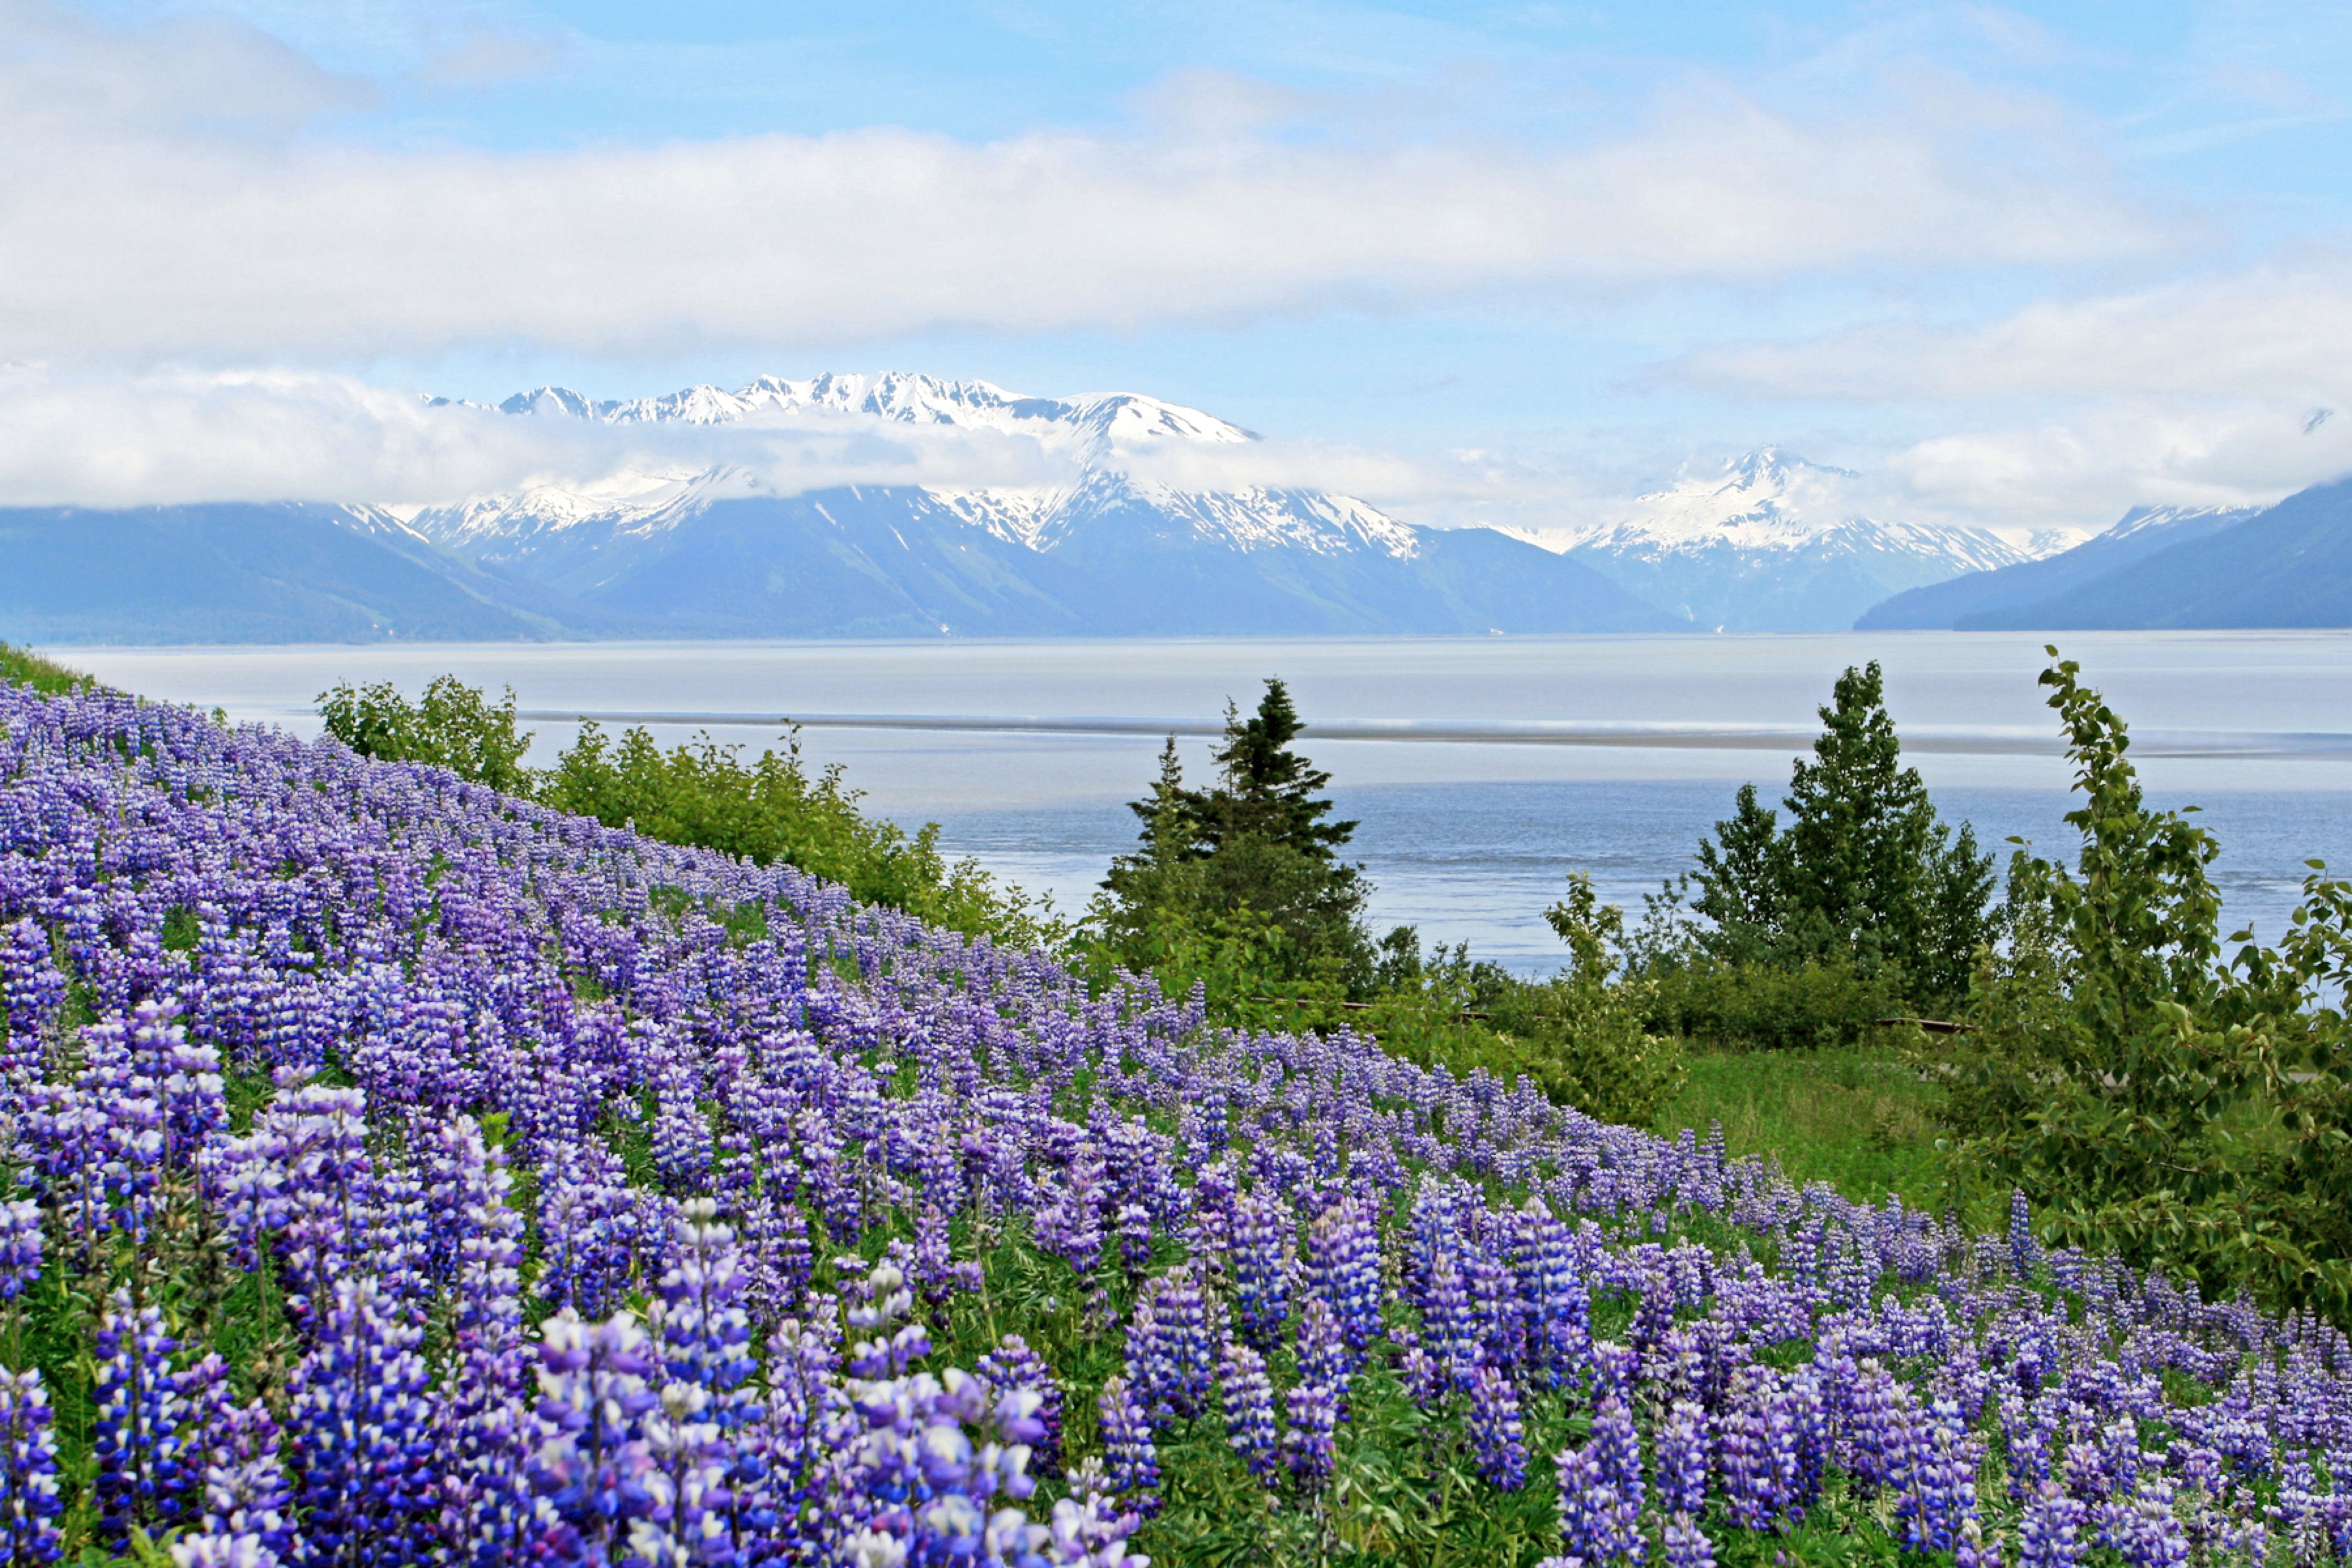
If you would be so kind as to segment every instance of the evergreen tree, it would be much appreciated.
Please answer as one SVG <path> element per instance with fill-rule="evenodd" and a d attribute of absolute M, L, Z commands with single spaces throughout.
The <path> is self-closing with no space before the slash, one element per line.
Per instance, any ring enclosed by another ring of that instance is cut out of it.
<path fill-rule="evenodd" d="M 1280 678 L 1269 678 L 1258 710 L 1245 721 L 1229 700 L 1223 743 L 1213 753 L 1222 772 L 1218 789 L 1189 797 L 1203 850 L 1212 855 L 1228 842 L 1250 837 L 1282 845 L 1315 860 L 1332 861 L 1335 849 L 1350 841 L 1357 821 L 1326 821 L 1334 802 L 1314 797 L 1329 784 L 1330 776 L 1289 748 L 1305 728 Z"/>
<path fill-rule="evenodd" d="M 1954 833 L 1939 820 L 1917 770 L 1903 766 L 1895 726 L 1885 707 L 1881 668 L 1874 662 L 1840 677 L 1811 759 L 1798 759 L 1783 805 L 1790 820 L 1783 830 L 1775 813 L 1760 805 L 1753 785 L 1742 787 L 1736 813 L 1699 847 L 1696 910 L 1716 922 L 1706 942 L 1718 957 L 1736 962 L 1850 962 L 1869 973 L 1895 967 L 1914 996 L 1949 998 L 1965 994 L 1978 949 L 1992 938 L 1992 858 L 1979 851 L 1971 826 Z"/>
<path fill-rule="evenodd" d="M 1273 678 L 1255 712 L 1245 717 L 1229 702 L 1223 738 L 1213 754 L 1219 767 L 1217 784 L 1202 790 L 1186 785 L 1172 736 L 1165 744 L 1150 797 L 1129 803 L 1141 824 L 1136 852 L 1115 858 L 1103 885 L 1109 896 L 1099 918 L 1115 944 L 1133 946 L 1173 920 L 1202 931 L 1226 931 L 1237 922 L 1261 922 L 1280 938 L 1288 953 L 1286 966 L 1301 973 L 1336 969 L 1350 989 L 1370 984 L 1373 949 L 1360 918 L 1368 889 L 1358 867 L 1342 863 L 1336 853 L 1351 838 L 1356 822 L 1330 819 L 1334 803 L 1321 795 L 1331 777 L 1291 748 L 1305 727 L 1282 680 Z"/>

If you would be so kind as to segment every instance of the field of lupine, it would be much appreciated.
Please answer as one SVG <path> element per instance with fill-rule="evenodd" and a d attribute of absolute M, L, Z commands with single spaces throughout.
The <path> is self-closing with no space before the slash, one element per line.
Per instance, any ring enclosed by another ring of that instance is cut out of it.
<path fill-rule="evenodd" d="M 2277 1319 L 2037 1241 L 2021 1209 L 2005 1236 L 1792 1184 L 1711 1139 L 1606 1127 L 1522 1087 L 1412 1068 L 1359 1037 L 1236 1034 L 1139 983 L 1097 994 L 1055 964 L 854 906 L 826 885 L 558 816 L 442 774 L 128 699 L 0 689 L 0 966 L 9 1200 L 0 1209 L 0 1535 L 16 1563 L 79 1557 L 225 1563 L 1192 1563 L 1378 1558 L 1467 1563 L 1826 1563 L 1919 1554 L 1965 1568 L 2323 1560 L 2352 1554 L 2352 1346 L 2313 1319 Z"/>

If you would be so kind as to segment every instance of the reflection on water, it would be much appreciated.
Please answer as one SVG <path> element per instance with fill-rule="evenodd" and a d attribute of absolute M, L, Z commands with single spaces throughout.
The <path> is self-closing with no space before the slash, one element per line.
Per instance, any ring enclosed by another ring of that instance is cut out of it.
<path fill-rule="evenodd" d="M 1989 847 L 2014 834 L 2062 848 L 2068 774 L 2034 679 L 2046 659 L 2034 635 L 1896 633 L 1767 636 L 946 643 L 468 645 L 60 650 L 69 661 L 128 689 L 312 730 L 311 697 L 334 680 L 393 680 L 409 691 L 445 670 L 494 689 L 510 684 L 530 711 L 646 715 L 666 742 L 704 726 L 721 740 L 772 744 L 784 714 L 816 720 L 801 736 L 812 762 L 840 764 L 887 814 L 943 822 L 948 846 L 1076 907 L 1136 826 L 1120 803 L 1142 792 L 1167 728 L 1197 775 L 1227 698 L 1251 705 L 1264 675 L 1284 675 L 1310 724 L 1306 750 L 1335 775 L 1341 809 L 1363 822 L 1354 847 L 1378 886 L 1373 915 L 1529 968 L 1559 962 L 1541 914 L 1569 869 L 1590 870 L 1605 894 L 1638 912 L 1640 895 L 1687 865 L 1692 846 L 1748 778 L 1776 797 L 1838 670 L 1870 658 L 1885 665 L 1889 704 L 1947 817 L 1972 819 Z M 2277 932 L 2309 857 L 2352 862 L 2352 634 L 2337 632 L 2065 633 L 2063 647 L 2130 722 L 2151 795 L 2160 805 L 2200 804 L 2225 852 L 2217 868 L 2233 921 Z M 569 739 L 572 723 L 539 722 L 541 762 Z"/>

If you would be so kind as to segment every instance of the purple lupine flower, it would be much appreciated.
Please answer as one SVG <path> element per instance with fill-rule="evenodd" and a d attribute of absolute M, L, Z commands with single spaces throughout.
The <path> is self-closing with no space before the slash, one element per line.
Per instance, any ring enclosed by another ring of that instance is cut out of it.
<path fill-rule="evenodd" d="M 1064 1390 L 1038 1354 L 1020 1334 L 1007 1334 L 975 1363 L 974 1372 L 996 1391 L 1027 1391 L 1038 1395 L 1037 1419 L 1043 1431 L 1034 1443 L 1031 1468 L 1034 1474 L 1050 1477 L 1059 1473 L 1065 1405 Z"/>
<path fill-rule="evenodd" d="M 1319 1295 L 1307 1297 L 1302 1310 L 1297 1336 L 1296 1355 L 1300 1382 L 1318 1384 L 1330 1389 L 1344 1418 L 1346 1400 L 1351 1375 L 1351 1359 L 1336 1314 Z"/>
<path fill-rule="evenodd" d="M 1478 1364 L 1469 1388 L 1468 1434 L 1482 1478 L 1499 1490 L 1517 1491 L 1526 1484 L 1528 1463 L 1525 1428 L 1517 1389 L 1503 1370 L 1490 1363 Z"/>
<path fill-rule="evenodd" d="M 1226 1345 L 1220 1365 L 1219 1386 L 1230 1446 L 1242 1456 L 1250 1473 L 1263 1483 L 1271 1486 L 1278 1476 L 1277 1436 L 1271 1386 L 1263 1355 L 1236 1341 Z"/>
<path fill-rule="evenodd" d="M 22 918 L 0 931 L 0 1089 L 13 1109 L 17 1092 L 43 1077 L 46 1053 L 41 1032 L 67 994 L 66 977 L 56 963 L 49 937 L 33 921 Z"/>
<path fill-rule="evenodd" d="M 334 1303 L 334 1292 L 352 1250 L 364 1243 L 365 1186 L 373 1166 L 366 1151 L 365 1101 L 359 1090 L 305 1084 L 284 1089 L 255 1118 L 254 1147 L 278 1168 L 278 1179 L 269 1193 L 274 1205 L 253 1216 L 257 1228 L 278 1231 L 277 1252 L 284 1264 L 289 1313 L 308 1329 Z"/>
<path fill-rule="evenodd" d="M 12 1563 L 43 1563 L 58 1562 L 63 1549 L 58 1522 L 64 1510 L 58 1478 L 57 1439 L 47 1389 L 37 1368 L 16 1372 L 0 1371 L 0 1555 Z"/>
<path fill-rule="evenodd" d="M 1848 1402 L 1848 1414 L 1837 1457 L 1858 1488 L 1867 1493 L 1890 1485 L 1915 1439 L 1916 1403 L 1909 1390 L 1897 1383 L 1875 1359 L 1862 1361 Z"/>
<path fill-rule="evenodd" d="M 633 1525 L 633 1548 L 658 1562 L 700 1560 L 724 1528 L 725 1484 L 737 1474 L 734 1438 L 751 1415 L 750 1320 L 740 1302 L 747 1276 L 729 1227 L 716 1223 L 716 1203 L 706 1196 L 684 1202 L 670 1267 L 659 1282 L 656 1319 L 666 1383 L 657 1409 L 647 1411 L 645 1431 L 647 1450 L 660 1485 L 650 1517 Z"/>
<path fill-rule="evenodd" d="M 2126 1515 L 2112 1531 L 2117 1551 L 2130 1568 L 2184 1568 L 2189 1560 L 2189 1545 L 2182 1525 L 2173 1509 L 2173 1488 L 2169 1479 L 2155 1475 L 2145 1479 L 2133 1498 L 2115 1505 Z"/>
<path fill-rule="evenodd" d="M 765 1393 L 755 1421 L 739 1436 L 736 1507 L 739 1539 L 767 1542 L 773 1553 L 788 1563 L 816 1559 L 830 1528 L 818 1503 L 822 1488 L 837 1475 L 838 1454 L 853 1419 L 839 1371 L 838 1331 L 823 1303 L 807 1324 L 788 1319 L 769 1336 Z"/>
<path fill-rule="evenodd" d="M 1952 1548 L 1963 1521 L 1976 1514 L 1974 1479 L 1981 1459 L 1980 1442 L 1963 1426 L 1956 1402 L 1939 1399 L 1911 1428 L 1911 1440 L 1890 1480 L 1896 1494 L 1896 1516 L 1903 1525 L 1903 1539 L 1908 1551 L 1947 1551 Z"/>
<path fill-rule="evenodd" d="M 292 1471 L 299 1479 L 303 1536 L 314 1559 L 363 1568 L 389 1568 L 428 1560 L 430 1545 L 425 1527 L 436 1510 L 429 1468 L 432 1424 L 428 1370 L 418 1350 L 422 1330 L 396 1316 L 371 1277 L 338 1280 L 332 1300 L 319 1316 L 315 1346 L 295 1369 L 289 1384 Z"/>
<path fill-rule="evenodd" d="M 926 1327 L 919 1322 L 902 1322 L 913 1310 L 913 1295 L 898 1260 L 887 1256 L 869 1270 L 860 1271 L 858 1258 L 845 1257 L 835 1260 L 842 1271 L 843 1321 L 846 1330 L 873 1334 L 872 1338 L 853 1342 L 845 1365 L 854 1377 L 874 1381 L 905 1376 L 914 1363 L 930 1354 L 932 1345 Z"/>
<path fill-rule="evenodd" d="M 1638 1524 L 1645 1494 L 1642 1448 L 1630 1408 L 1622 1398 L 1607 1394 L 1596 1405 L 1589 1439 L 1598 1459 L 1601 1482 L 1616 1499 L 1612 1516 L 1618 1552 L 1635 1564 L 1643 1561 L 1644 1544 Z"/>
<path fill-rule="evenodd" d="M 278 1568 L 283 1560 L 256 1534 L 232 1535 L 207 1531 L 174 1539 L 168 1548 L 173 1568 Z"/>
<path fill-rule="evenodd" d="M 202 1530 L 211 1535 L 232 1539 L 251 1538 L 279 1560 L 295 1556 L 297 1538 L 292 1521 L 292 1496 L 281 1461 L 279 1427 L 264 1405 L 258 1401 L 229 1411 L 216 1429 L 196 1434 L 209 1450 L 203 1476 Z"/>
<path fill-rule="evenodd" d="M 1367 1204 L 1351 1197 L 1324 1211 L 1309 1227 L 1306 1255 L 1306 1279 L 1308 1289 L 1330 1306 L 1350 1352 L 1360 1359 L 1383 1331 L 1381 1239 Z"/>
<path fill-rule="evenodd" d="M 134 1307 L 128 1289 L 117 1289 L 97 1330 L 97 1379 L 92 1394 L 96 1417 L 92 1444 L 101 1540 L 116 1546 L 127 1542 L 134 1528 L 156 1531 L 184 1521 L 191 1477 L 182 1441 L 184 1408 L 169 1360 L 178 1342 L 164 1333 L 160 1309 Z"/>
<path fill-rule="evenodd" d="M 1032 1236 L 1041 1248 L 1066 1263 L 1082 1279 L 1092 1274 L 1099 1261 L 1104 1245 L 1098 1193 L 1099 1172 L 1082 1166 L 1071 1173 L 1071 1180 L 1032 1220 Z"/>
<path fill-rule="evenodd" d="M 1594 1342 L 1591 1348 L 1593 1397 L 1596 1403 L 1613 1397 L 1630 1405 L 1633 1399 L 1638 1357 L 1629 1346 L 1611 1342 Z"/>
<path fill-rule="evenodd" d="M 1796 1433 L 1780 1396 L 1780 1380 L 1769 1368 L 1745 1366 L 1734 1380 L 1727 1405 L 1717 1420 L 1717 1448 L 1723 1498 L 1728 1518 L 1742 1529 L 1759 1531 L 1781 1530 L 1790 1520 L 1798 1470 Z"/>
<path fill-rule="evenodd" d="M 1615 1436 L 1604 1441 L 1597 1433 L 1593 1440 L 1564 1448 L 1557 1458 L 1558 1504 L 1567 1563 L 1594 1568 L 1620 1561 L 1638 1566 L 1645 1558 L 1645 1543 L 1637 1527 L 1641 1503 L 1636 1447 L 1636 1488 L 1630 1499 L 1610 1473 L 1614 1462 L 1604 1458 L 1604 1450 L 1622 1441 Z"/>
<path fill-rule="evenodd" d="M 1483 1358 L 1485 1344 L 1467 1286 L 1451 1251 L 1441 1251 L 1433 1263 L 1423 1303 L 1423 1343 L 1454 1388 L 1468 1388 Z"/>
<path fill-rule="evenodd" d="M 667 1381 L 700 1386 L 716 1401 L 708 1417 L 723 1434 L 740 1425 L 745 1403 L 735 1396 L 754 1372 L 749 1319 L 740 1303 L 745 1281 L 742 1260 L 730 1227 L 717 1223 L 714 1200 L 692 1197 L 682 1205 L 671 1267 L 659 1282 L 655 1325 L 660 1339 L 663 1371 Z"/>
<path fill-rule="evenodd" d="M 1043 1554 L 1047 1562 L 1074 1568 L 1148 1568 L 1149 1558 L 1127 1552 L 1126 1543 L 1141 1523 L 1141 1517 L 1130 1510 L 1122 1510 L 1097 1461 L 1090 1458 L 1072 1478 L 1071 1495 L 1056 1501 L 1048 1523 L 1048 1544 Z"/>
<path fill-rule="evenodd" d="M 2008 1240 L 2011 1268 L 2019 1279 L 2032 1279 L 2042 1258 L 2042 1248 L 2032 1231 L 2031 1211 L 2025 1194 L 2021 1190 L 2013 1190 L 2011 1199 Z"/>
<path fill-rule="evenodd" d="M 1106 1383 L 1099 1397 L 1099 1412 L 1109 1483 L 1120 1500 L 1148 1519 L 1158 1512 L 1160 1501 L 1159 1491 L 1160 1479 L 1151 1426 L 1146 1411 L 1125 1376 L 1114 1376 Z"/>
<path fill-rule="evenodd" d="M 1286 1405 L 1289 1426 L 1284 1436 L 1284 1451 L 1286 1463 L 1302 1489 L 1311 1494 L 1320 1490 L 1336 1470 L 1336 1430 L 1342 1415 L 1340 1398 L 1333 1383 L 1303 1381 L 1286 1393 Z M 1524 1455 L 1520 1466 L 1524 1480 Z"/>
<path fill-rule="evenodd" d="M 1268 1193 L 1253 1193 L 1239 1200 L 1233 1225 L 1232 1262 L 1237 1325 L 1246 1342 L 1263 1352 L 1277 1343 L 1287 1318 L 1289 1277 L 1295 1248 L 1295 1222 L 1288 1205 Z"/>
<path fill-rule="evenodd" d="M 1831 1447 L 1829 1406 L 1819 1375 L 1811 1366 L 1801 1366 L 1783 1376 L 1774 1397 L 1780 1423 L 1784 1423 L 1793 1447 L 1793 1473 L 1790 1484 L 1790 1510 L 1792 1519 L 1800 1521 L 1819 1497 Z"/>
<path fill-rule="evenodd" d="M 652 1343 L 633 1317 L 625 1311 L 602 1323 L 589 1324 L 566 1310 L 542 1324 L 537 1423 L 541 1436 L 531 1460 L 531 1483 L 558 1522 L 558 1552 L 570 1561 L 616 1559 L 633 1521 L 651 1512 L 653 1461 L 644 1439 L 644 1420 L 658 1402 L 647 1381 L 659 1366 Z"/>
<path fill-rule="evenodd" d="M 1005 1392 L 991 1405 L 984 1384 L 953 1367 L 937 1378 L 928 1373 L 853 1384 L 853 1405 L 865 1427 L 851 1445 L 845 1505 L 852 1510 L 841 1553 L 847 1562 L 940 1563 L 1003 1559 L 1020 1562 L 1048 1536 L 1016 1509 L 988 1509 L 1000 1497 L 1020 1501 L 1033 1490 L 1024 1470 L 1037 1396 L 1024 1391 Z M 985 1442 L 975 1446 L 966 1427 L 982 1427 Z"/>
<path fill-rule="evenodd" d="M 1116 1226 L 1120 1245 L 1120 1258 L 1123 1268 L 1130 1279 L 1139 1275 L 1150 1262 L 1154 1235 L 1153 1215 L 1150 1207 L 1140 1203 L 1128 1202 L 1119 1206 L 1116 1218 Z"/>
<path fill-rule="evenodd" d="M 163 1166 L 176 1172 L 189 1171 L 211 1133 L 227 1123 L 227 1111 L 218 1051 L 210 1044 L 189 1041 L 177 1004 L 150 1000 L 138 1004 L 131 1019 L 128 1050 L 134 1072 L 150 1085 L 163 1108 Z"/>
<path fill-rule="evenodd" d="M 619 1300 L 634 1265 L 636 1206 L 630 1190 L 600 1172 L 585 1168 L 562 1168 L 543 1186 L 541 1211 L 544 1267 L 536 1286 L 539 1295 L 587 1319 L 598 1319 Z"/>
<path fill-rule="evenodd" d="M 1978 1518 L 1972 1514 L 1963 1521 L 1955 1548 L 1955 1568 L 2001 1568 L 2001 1553 L 1998 1539 L 1987 1540 Z"/>
<path fill-rule="evenodd" d="M 14 1301 L 37 1280 L 42 1269 L 45 1243 L 43 1217 L 39 1205 L 32 1199 L 0 1200 L 0 1301 Z"/>
<path fill-rule="evenodd" d="M 1129 1335 L 1129 1377 L 1158 1424 L 1175 1415 L 1187 1418 L 1199 1414 L 1216 1373 L 1217 1360 L 1205 1299 L 1188 1268 L 1158 1279 L 1138 1308 Z"/>
<path fill-rule="evenodd" d="M 1522 1311 L 1534 1337 L 1529 1354 L 1549 1386 L 1558 1387 L 1582 1372 L 1590 1356 L 1589 1296 L 1576 1266 L 1574 1244 L 1568 1228 L 1531 1198 L 1518 1215 L 1514 1263 Z"/>
<path fill-rule="evenodd" d="M 1657 1488 L 1661 1512 L 1669 1516 L 1681 1514 L 1695 1521 L 1705 1516 L 1711 1451 L 1705 1412 L 1693 1402 L 1677 1400 L 1658 1429 L 1656 1436 Z"/>

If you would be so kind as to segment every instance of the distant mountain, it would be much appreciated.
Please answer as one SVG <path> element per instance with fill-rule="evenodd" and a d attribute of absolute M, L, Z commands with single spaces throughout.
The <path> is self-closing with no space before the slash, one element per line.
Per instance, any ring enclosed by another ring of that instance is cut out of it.
<path fill-rule="evenodd" d="M 2105 531 L 2055 555 L 1971 574 L 1896 595 L 1868 609 L 1853 623 L 1856 630 L 1955 628 L 1965 620 L 2000 616 L 2070 593 L 2113 571 L 2154 555 L 2174 545 L 2210 535 L 2255 515 L 2259 508 L 2136 507 Z"/>
<path fill-rule="evenodd" d="M 1528 536 L 1588 563 L 1642 598 L 1710 629 L 1785 631 L 1843 629 L 1891 594 L 1969 574 L 2011 566 L 2071 545 L 2081 535 L 2062 531 L 2001 531 L 1979 528 L 1874 520 L 1857 510 L 1851 496 L 1857 475 L 1768 447 L 1635 500 L 1620 518 Z"/>
<path fill-rule="evenodd" d="M 143 643 L 415 639 L 499 639 L 609 630 L 606 616 L 437 553 L 390 515 L 372 508 L 275 503 L 93 510 L 66 507 L 0 509 L 0 636 L 17 640 Z"/>
<path fill-rule="evenodd" d="M 2039 601 L 1963 616 L 1955 624 L 1962 630 L 2313 627 L 2352 626 L 2352 479 L 2308 489 L 2219 530 L 2176 542 Z"/>
<path fill-rule="evenodd" d="M 978 382 L 902 375 L 761 379 L 733 392 L 700 385 L 661 397 L 598 402 L 545 386 L 500 405 L 513 417 L 684 426 L 809 419 L 856 436 L 858 420 L 954 427 L 1032 439 L 1062 482 L 992 488 L 844 487 L 785 494 L 742 468 L 612 473 L 589 482 L 463 498 L 419 509 L 306 503 L 0 510 L 0 637 L 47 641 L 288 641 L 575 637 L 847 637 L 1644 631 L 1684 626 L 1584 564 L 1491 530 L 1437 531 L 1408 525 L 1351 498 L 1297 488 L 1183 486 L 1152 476 L 1258 437 L 1202 412 L 1130 394 L 1066 399 L 1031 398 Z"/>
<path fill-rule="evenodd" d="M 1412 527 L 1350 498 L 1294 488 L 1187 489 L 1132 473 L 1132 458 L 1163 447 L 1241 446 L 1258 437 L 1212 415 L 1131 394 L 1049 400 L 982 384 L 894 374 L 759 380 L 733 393 L 704 385 L 657 398 L 592 402 L 564 388 L 541 387 L 499 405 L 515 416 L 627 423 L 709 424 L 818 416 L 960 427 L 1027 437 L 1072 472 L 1067 483 L 994 488 L 847 487 L 781 496 L 743 470 L 616 475 L 596 486 L 481 497 L 418 512 L 409 525 L 439 549 L 530 581 L 646 629 L 671 636 L 1114 635 L 1655 630 L 1680 624 L 1589 568 L 1489 530 L 1444 531 Z"/>

